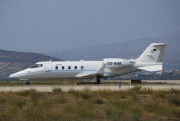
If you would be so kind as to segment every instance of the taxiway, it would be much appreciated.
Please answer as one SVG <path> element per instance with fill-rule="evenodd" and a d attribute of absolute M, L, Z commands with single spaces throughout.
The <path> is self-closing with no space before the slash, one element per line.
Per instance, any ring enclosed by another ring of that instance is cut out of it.
<path fill-rule="evenodd" d="M 15 92 L 20 91 L 33 89 L 39 92 L 53 92 L 53 89 L 60 88 L 63 90 L 61 91 L 67 92 L 67 91 L 72 89 L 77 90 L 89 89 L 94 91 L 99 90 L 103 90 L 105 89 L 115 91 L 121 90 L 125 90 L 133 88 L 135 86 L 141 86 L 142 90 L 144 88 L 148 89 L 157 90 L 169 90 L 173 88 L 174 89 L 180 89 L 180 84 L 147 84 L 131 85 L 121 85 L 120 83 L 118 84 L 106 84 L 94 85 L 90 84 L 78 85 L 28 85 L 30 86 L 22 85 L 4 86 L 0 86 L 0 92 L 9 91 Z"/>

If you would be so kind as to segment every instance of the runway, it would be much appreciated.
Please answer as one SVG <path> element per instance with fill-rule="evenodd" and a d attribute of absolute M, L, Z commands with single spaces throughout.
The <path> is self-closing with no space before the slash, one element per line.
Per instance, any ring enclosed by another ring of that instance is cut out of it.
<path fill-rule="evenodd" d="M 88 84 L 85 84 L 81 85 L 31 85 L 27 86 L 25 85 L 9 86 L 0 86 L 0 92 L 6 92 L 10 91 L 15 92 L 26 90 L 34 89 L 39 92 L 53 92 L 53 89 L 60 88 L 63 90 L 61 91 L 67 92 L 67 91 L 72 89 L 74 90 L 78 90 L 89 89 L 93 91 L 102 90 L 106 89 L 109 90 L 115 91 L 122 90 L 127 90 L 132 88 L 138 85 L 129 85 L 113 84 L 104 84 L 96 85 Z M 173 88 L 174 89 L 176 89 L 180 90 L 180 84 L 140 84 L 137 86 L 141 86 L 142 89 L 147 88 L 145 89 L 159 90 L 163 90 L 167 91 Z"/>

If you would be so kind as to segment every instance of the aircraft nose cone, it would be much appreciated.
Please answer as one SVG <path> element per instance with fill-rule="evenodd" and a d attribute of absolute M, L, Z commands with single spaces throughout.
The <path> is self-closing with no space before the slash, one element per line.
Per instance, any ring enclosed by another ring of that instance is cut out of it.
<path fill-rule="evenodd" d="M 11 78 L 17 78 L 16 74 L 12 74 L 8 77 Z"/>
<path fill-rule="evenodd" d="M 18 79 L 24 78 L 22 79 L 27 78 L 28 75 L 27 70 L 22 70 L 24 71 L 21 71 L 14 73 L 9 76 L 9 78 L 20 78 Z"/>

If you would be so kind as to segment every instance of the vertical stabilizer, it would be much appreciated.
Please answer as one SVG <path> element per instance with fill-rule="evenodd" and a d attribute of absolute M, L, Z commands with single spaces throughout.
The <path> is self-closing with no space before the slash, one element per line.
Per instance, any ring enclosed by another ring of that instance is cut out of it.
<path fill-rule="evenodd" d="M 141 54 L 139 58 L 136 59 L 136 65 L 137 69 L 149 71 L 159 71 L 163 70 L 163 57 L 166 44 L 164 43 L 153 43 L 149 45 L 145 51 Z"/>
<path fill-rule="evenodd" d="M 136 62 L 145 62 L 158 63 L 162 63 L 164 52 L 166 44 L 164 43 L 153 43 L 151 44 L 147 47 L 147 48 L 141 55 L 139 58 L 137 58 Z"/>

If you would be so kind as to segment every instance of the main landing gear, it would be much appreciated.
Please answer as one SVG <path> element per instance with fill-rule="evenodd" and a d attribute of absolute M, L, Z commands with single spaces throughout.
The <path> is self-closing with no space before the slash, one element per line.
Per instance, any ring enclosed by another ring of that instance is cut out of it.
<path fill-rule="evenodd" d="M 28 81 L 26 81 L 26 85 L 30 85 L 30 82 Z"/>
<path fill-rule="evenodd" d="M 100 77 L 94 77 L 93 79 L 93 83 L 96 84 L 100 84 Z"/>

